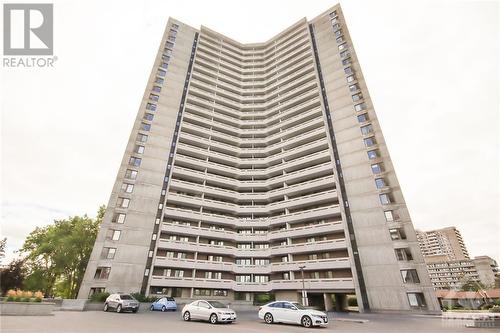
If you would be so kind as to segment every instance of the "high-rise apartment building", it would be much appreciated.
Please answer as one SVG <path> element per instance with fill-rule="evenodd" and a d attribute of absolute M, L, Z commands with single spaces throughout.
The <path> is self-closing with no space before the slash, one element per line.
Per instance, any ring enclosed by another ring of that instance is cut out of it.
<path fill-rule="evenodd" d="M 259 294 L 272 294 L 275 298 L 299 300 L 304 284 L 309 302 L 331 306 L 332 294 L 341 303 L 347 294 L 356 294 L 361 310 L 407 311 L 416 310 L 435 311 L 439 309 L 417 240 L 341 9 L 337 5 L 309 22 L 303 19 L 264 43 L 243 44 L 204 27 L 198 30 L 173 19 L 169 19 L 87 269 L 78 297 L 85 298 L 97 291 L 164 294 L 182 298 L 208 298 L 251 301 Z"/>
<path fill-rule="evenodd" d="M 460 260 L 469 259 L 469 255 L 459 230 L 454 227 L 445 228 L 427 231 L 416 231 L 419 244 L 422 253 L 427 261 L 441 261 L 442 256 L 445 256 L 445 259 L 450 260 Z M 435 260 L 431 257 L 438 256 Z"/>

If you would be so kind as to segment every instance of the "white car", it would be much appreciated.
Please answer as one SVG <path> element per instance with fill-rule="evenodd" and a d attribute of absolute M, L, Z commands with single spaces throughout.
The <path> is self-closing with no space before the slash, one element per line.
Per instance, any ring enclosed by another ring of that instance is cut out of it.
<path fill-rule="evenodd" d="M 188 321 L 192 319 L 206 320 L 213 324 L 221 322 L 231 323 L 237 319 L 236 312 L 226 307 L 222 302 L 215 301 L 198 300 L 185 305 L 182 310 L 182 316 L 183 320 Z"/>
<path fill-rule="evenodd" d="M 284 301 L 276 301 L 267 304 L 261 307 L 258 314 L 259 318 L 264 320 L 268 324 L 276 323 L 277 322 L 298 324 L 308 328 L 314 326 L 326 326 L 328 322 L 328 316 L 323 312 L 312 309 L 305 308 L 300 304 L 296 302 Z"/>

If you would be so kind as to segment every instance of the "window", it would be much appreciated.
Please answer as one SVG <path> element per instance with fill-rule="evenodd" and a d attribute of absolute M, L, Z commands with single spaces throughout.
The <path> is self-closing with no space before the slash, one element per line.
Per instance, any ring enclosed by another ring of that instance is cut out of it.
<path fill-rule="evenodd" d="M 89 298 L 93 295 L 97 293 L 101 293 L 105 292 L 105 288 L 101 287 L 92 287 L 94 288 L 90 288 L 89 297 Z"/>
<path fill-rule="evenodd" d="M 227 290 L 226 290 L 217 289 L 213 290 L 213 296 L 227 296 L 228 294 Z"/>
<path fill-rule="evenodd" d="M 167 39 L 172 42 L 175 42 L 176 39 L 175 36 L 168 36 L 168 38 Z"/>
<path fill-rule="evenodd" d="M 361 111 L 366 109 L 366 104 L 364 103 L 359 104 L 355 105 L 355 111 Z"/>
<path fill-rule="evenodd" d="M 157 107 L 156 105 L 151 103 L 147 103 L 146 108 L 148 110 L 152 111 L 156 111 Z"/>
<path fill-rule="evenodd" d="M 349 50 L 344 50 L 346 51 L 342 51 L 340 54 L 341 58 L 346 58 L 350 56 L 350 54 Z"/>
<path fill-rule="evenodd" d="M 125 220 L 126 215 L 122 213 L 116 213 L 113 215 L 112 222 L 115 223 L 122 224 L 126 221 Z"/>
<path fill-rule="evenodd" d="M 418 275 L 416 269 L 409 269 L 407 270 L 401 270 L 401 275 L 404 283 L 420 283 Z"/>
<path fill-rule="evenodd" d="M 122 190 L 127 193 L 132 193 L 133 191 L 134 186 L 133 184 L 123 183 L 121 187 Z"/>
<path fill-rule="evenodd" d="M 284 274 L 283 272 L 282 279 L 285 280 L 290 280 L 290 274 L 289 272 L 285 272 Z"/>
<path fill-rule="evenodd" d="M 142 130 L 146 131 L 150 131 L 151 125 L 146 123 L 141 123 L 140 128 Z"/>
<path fill-rule="evenodd" d="M 120 230 L 116 230 L 110 229 L 107 231 L 106 238 L 106 239 L 111 240 L 119 240 L 121 233 L 121 231 Z"/>
<path fill-rule="evenodd" d="M 119 197 L 117 201 L 117 207 L 124 208 L 128 208 L 130 201 L 130 199 L 126 198 Z"/>
<path fill-rule="evenodd" d="M 199 296 L 210 296 L 211 294 L 211 290 L 209 289 L 194 289 L 194 295 Z M 200 302 L 203 303 L 205 302 Z"/>
<path fill-rule="evenodd" d="M 365 146 L 368 147 L 374 146 L 376 144 L 375 137 L 368 137 L 370 138 L 365 138 L 364 141 Z"/>
<path fill-rule="evenodd" d="M 345 44 L 340 44 L 338 47 L 339 50 L 342 51 L 346 49 L 347 47 L 347 43 L 343 43 Z"/>
<path fill-rule="evenodd" d="M 362 134 L 365 135 L 369 134 L 373 132 L 373 127 L 370 123 L 369 125 L 362 126 L 361 129 Z"/>
<path fill-rule="evenodd" d="M 142 142 L 146 142 L 148 138 L 148 136 L 144 134 L 139 133 L 137 137 L 137 141 Z"/>
<path fill-rule="evenodd" d="M 170 56 L 170 54 L 171 56 L 173 51 L 171 49 L 167 48 L 165 48 L 164 51 L 165 54 Z"/>
<path fill-rule="evenodd" d="M 157 93 L 161 92 L 161 87 L 159 86 L 155 86 L 157 85 L 153 86 L 152 90 L 155 92 L 159 92 Z"/>
<path fill-rule="evenodd" d="M 345 41 L 343 37 L 341 36 L 337 38 L 336 39 L 337 44 L 340 44 L 344 42 Z"/>
<path fill-rule="evenodd" d="M 319 272 L 311 272 L 310 275 L 311 278 L 314 279 L 319 279 L 320 277 L 320 276 Z"/>
<path fill-rule="evenodd" d="M 249 275 L 236 275 L 236 282 L 251 282 L 251 276 Z"/>
<path fill-rule="evenodd" d="M 251 265 L 251 259 L 236 259 L 236 264 L 239 265 Z"/>
<path fill-rule="evenodd" d="M 150 121 L 152 121 L 154 117 L 154 115 L 150 113 L 145 113 L 143 119 Z"/>
<path fill-rule="evenodd" d="M 175 44 L 170 41 L 167 41 L 165 45 L 166 45 L 167 48 L 173 48 L 174 45 Z"/>
<path fill-rule="evenodd" d="M 346 67 L 344 70 L 344 71 L 346 75 L 350 75 L 353 74 L 353 71 L 351 67 Z"/>
<path fill-rule="evenodd" d="M 177 24 L 172 24 L 172 28 L 177 30 L 179 27 L 179 25 Z"/>
<path fill-rule="evenodd" d="M 162 84 L 164 83 L 164 79 L 159 77 L 156 77 L 155 79 L 155 83 L 163 85 Z"/>
<path fill-rule="evenodd" d="M 335 32 L 335 37 L 338 37 L 342 35 L 342 30 L 339 30 Z"/>
<path fill-rule="evenodd" d="M 340 29 L 340 27 L 341 29 L 340 24 L 337 23 L 332 25 L 334 31 L 336 31 Z"/>
<path fill-rule="evenodd" d="M 361 100 L 362 99 L 362 95 L 363 94 L 360 93 L 352 95 L 352 100 L 356 102 L 357 101 Z"/>
<path fill-rule="evenodd" d="M 160 67 L 164 69 L 168 69 L 168 63 L 164 62 L 163 61 L 160 65 Z"/>
<path fill-rule="evenodd" d="M 369 160 L 370 159 L 374 159 L 378 157 L 379 155 L 378 156 L 378 151 L 376 150 L 371 150 L 367 152 Z"/>
<path fill-rule="evenodd" d="M 426 307 L 425 299 L 423 293 L 408 293 L 407 295 L 408 297 L 409 303 L 411 307 L 417 307 L 421 308 L 422 307 Z"/>
<path fill-rule="evenodd" d="M 306 242 L 309 243 L 314 243 L 315 242 L 315 238 L 314 237 L 310 237 L 306 239 Z"/>
<path fill-rule="evenodd" d="M 140 145 L 136 145 L 134 149 L 134 152 L 138 154 L 143 154 L 144 152 L 145 147 Z"/>
<path fill-rule="evenodd" d="M 134 166 L 139 167 L 141 163 L 141 158 L 131 157 L 130 157 L 129 161 L 129 165 L 130 165 Z"/>
<path fill-rule="evenodd" d="M 391 200 L 389 194 L 381 194 L 379 195 L 380 203 L 384 205 L 392 203 L 391 202 Z"/>
<path fill-rule="evenodd" d="M 382 172 L 382 169 L 381 164 L 375 164 L 371 165 L 372 172 L 375 174 L 378 174 Z"/>
<path fill-rule="evenodd" d="M 391 228 L 393 229 L 389 229 L 390 235 L 392 240 L 402 240 L 406 239 L 406 236 L 404 230 L 401 228 Z"/>
<path fill-rule="evenodd" d="M 318 255 L 316 254 L 309 254 L 308 256 L 308 260 L 316 260 L 318 259 Z"/>
<path fill-rule="evenodd" d="M 161 77 L 165 77 L 166 75 L 166 71 L 162 69 L 158 69 L 157 71 L 157 75 Z"/>
<path fill-rule="evenodd" d="M 157 101 L 159 100 L 159 96 L 155 94 L 150 94 L 149 97 L 150 100 Z"/>
<path fill-rule="evenodd" d="M 269 281 L 269 276 L 265 275 L 254 275 L 254 282 L 261 283 L 265 283 Z"/>
<path fill-rule="evenodd" d="M 288 261 L 288 256 L 284 256 L 282 257 L 281 258 L 281 262 L 288 262 L 289 260 Z"/>
<path fill-rule="evenodd" d="M 138 172 L 135 170 L 127 169 L 125 174 L 125 178 L 130 179 L 136 179 L 137 175 Z"/>
<path fill-rule="evenodd" d="M 110 272 L 111 268 L 109 267 L 98 267 L 96 270 L 94 277 L 94 279 L 108 279 L 109 277 Z"/>
<path fill-rule="evenodd" d="M 384 216 L 385 214 L 386 221 L 390 222 L 394 221 L 394 219 L 393 212 L 391 211 L 384 211 Z"/>
<path fill-rule="evenodd" d="M 269 259 L 255 259 L 254 262 L 255 265 L 260 266 L 264 266 L 269 265 L 270 262 Z"/>
<path fill-rule="evenodd" d="M 357 118 L 358 122 L 362 123 L 367 121 L 369 120 L 368 115 L 367 113 L 363 113 L 365 114 L 358 115 Z"/>
<path fill-rule="evenodd" d="M 413 260 L 413 258 L 411 252 L 409 248 L 397 248 L 399 249 L 395 249 L 395 251 L 396 257 L 398 261 L 409 261 Z"/>
<path fill-rule="evenodd" d="M 356 79 L 354 75 L 351 75 L 346 78 L 346 79 L 348 83 L 355 81 Z"/>
<path fill-rule="evenodd" d="M 345 66 L 346 66 L 352 63 L 350 58 L 345 58 L 347 59 L 342 60 L 342 65 Z"/>
<path fill-rule="evenodd" d="M 182 270 L 175 270 L 174 272 L 174 276 L 177 277 L 183 277 L 184 273 L 184 271 Z"/>
<path fill-rule="evenodd" d="M 239 249 L 251 249 L 251 244 L 238 244 L 237 247 Z"/>
<path fill-rule="evenodd" d="M 350 85 L 349 88 L 350 92 L 354 92 L 359 90 L 359 85 L 357 84 L 352 84 L 354 85 Z"/>
<path fill-rule="evenodd" d="M 115 254 L 116 252 L 116 248 L 106 247 L 104 247 L 101 254 L 101 259 L 114 259 Z"/>
<path fill-rule="evenodd" d="M 330 18 L 333 18 L 337 16 L 337 12 L 335 11 L 333 11 L 329 13 Z"/>
<path fill-rule="evenodd" d="M 375 181 L 376 186 L 379 190 L 380 189 L 386 186 L 386 184 L 383 178 L 376 178 Z"/>

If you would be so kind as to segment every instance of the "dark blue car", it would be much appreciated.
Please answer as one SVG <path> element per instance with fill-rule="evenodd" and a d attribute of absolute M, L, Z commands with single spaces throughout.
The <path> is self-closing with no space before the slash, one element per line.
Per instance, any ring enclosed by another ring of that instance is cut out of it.
<path fill-rule="evenodd" d="M 151 304 L 150 309 L 152 311 L 159 310 L 164 312 L 167 311 L 171 310 L 172 311 L 176 311 L 177 309 L 177 305 L 175 299 L 172 297 L 164 297 L 159 299 Z"/>

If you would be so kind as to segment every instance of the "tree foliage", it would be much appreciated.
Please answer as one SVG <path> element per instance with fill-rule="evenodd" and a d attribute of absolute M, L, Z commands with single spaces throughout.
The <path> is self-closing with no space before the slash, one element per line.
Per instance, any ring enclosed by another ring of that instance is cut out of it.
<path fill-rule="evenodd" d="M 18 289 L 23 288 L 24 273 L 23 270 L 23 262 L 20 258 L 12 261 L 8 266 L 0 270 L 0 276 L 1 288 L 2 294 L 6 293 L 8 289 Z"/>
<path fill-rule="evenodd" d="M 24 258 L 24 266 L 26 274 L 25 289 L 32 290 L 42 290 L 45 295 L 55 295 L 67 298 L 75 298 L 81 283 L 95 240 L 105 210 L 104 206 L 100 206 L 97 219 L 90 218 L 86 215 L 70 217 L 67 219 L 54 221 L 54 224 L 41 228 L 37 228 L 28 235 L 20 251 Z"/>

